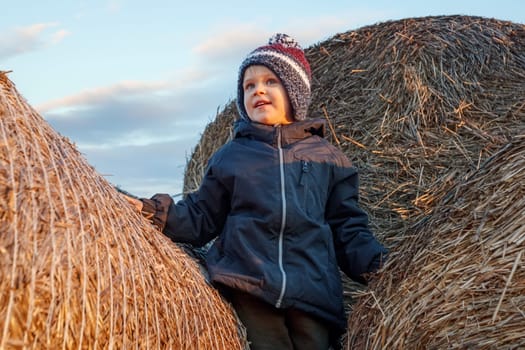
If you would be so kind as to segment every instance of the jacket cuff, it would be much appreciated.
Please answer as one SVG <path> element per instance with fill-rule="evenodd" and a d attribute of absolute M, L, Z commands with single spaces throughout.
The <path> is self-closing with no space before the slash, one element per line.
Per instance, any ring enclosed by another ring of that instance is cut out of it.
<path fill-rule="evenodd" d="M 369 267 L 368 271 L 372 272 L 376 272 L 381 269 L 384 265 L 388 257 L 388 253 L 386 252 L 382 252 L 384 253 L 381 253 L 374 258 L 370 264 Z"/>
<path fill-rule="evenodd" d="M 173 201 L 170 195 L 164 194 L 155 194 L 151 199 L 141 198 L 142 203 L 143 201 L 142 215 L 146 218 L 155 226 L 162 232 L 165 228 L 168 216 L 169 207 Z"/>
<path fill-rule="evenodd" d="M 362 284 L 366 285 L 378 274 L 379 270 L 383 268 L 388 257 L 388 252 L 383 252 L 375 257 L 372 261 L 369 266 L 368 271 L 360 276 L 358 282 L 362 283 Z"/>

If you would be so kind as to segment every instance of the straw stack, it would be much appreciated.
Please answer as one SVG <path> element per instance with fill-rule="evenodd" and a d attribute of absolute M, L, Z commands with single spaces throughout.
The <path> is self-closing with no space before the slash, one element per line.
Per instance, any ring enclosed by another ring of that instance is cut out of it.
<path fill-rule="evenodd" d="M 397 249 L 386 270 L 374 284 L 372 290 L 362 294 L 361 299 L 353 311 L 349 324 L 347 349 L 525 349 L 525 133 L 500 150 L 488 162 L 449 192 L 430 218 L 416 227 Z"/>
<path fill-rule="evenodd" d="M 315 85 L 312 113 L 326 118 L 332 126 L 332 141 L 343 149 L 359 169 L 361 182 L 361 201 L 371 214 L 371 223 L 379 235 L 385 238 L 389 245 L 395 245 L 398 236 L 414 223 L 431 213 L 437 200 L 434 193 L 436 188 L 449 185 L 451 181 L 478 167 L 514 135 L 525 129 L 525 26 L 500 20 L 463 16 L 440 16 L 436 17 L 413 18 L 377 24 L 338 35 L 311 48 L 310 60 L 314 68 Z"/>
<path fill-rule="evenodd" d="M 234 101 L 226 105 L 222 111 L 218 111 L 216 118 L 207 125 L 198 143 L 195 147 L 186 165 L 185 172 L 183 190 L 185 194 L 192 192 L 198 189 L 203 176 L 205 172 L 207 163 L 212 154 L 221 146 L 232 138 L 233 128 L 233 122 L 237 115 L 237 110 Z"/>
<path fill-rule="evenodd" d="M 88 164 L 72 143 L 55 132 L 21 96 L 4 72 L 0 73 L 0 349 L 109 349 L 241 349 L 246 347 L 244 334 L 232 310 L 206 282 L 195 262 L 133 210 L 115 189 Z"/>

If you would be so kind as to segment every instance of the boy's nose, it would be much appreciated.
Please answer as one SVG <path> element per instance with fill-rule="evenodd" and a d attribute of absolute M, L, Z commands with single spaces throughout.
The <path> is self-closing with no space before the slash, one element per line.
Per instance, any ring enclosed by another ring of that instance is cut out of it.
<path fill-rule="evenodd" d="M 260 95 L 265 93 L 264 87 L 265 86 L 261 84 L 257 84 L 254 90 L 254 95 Z"/>

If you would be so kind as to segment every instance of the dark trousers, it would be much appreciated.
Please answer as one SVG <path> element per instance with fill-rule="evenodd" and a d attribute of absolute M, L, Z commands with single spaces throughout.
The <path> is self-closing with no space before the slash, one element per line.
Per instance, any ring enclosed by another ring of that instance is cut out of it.
<path fill-rule="evenodd" d="M 330 348 L 330 339 L 329 328 L 320 320 L 306 313 L 296 309 L 291 308 L 287 309 L 278 309 L 271 305 L 261 300 L 246 293 L 230 290 L 229 298 L 239 318 L 246 328 L 251 350 L 325 350 Z"/>

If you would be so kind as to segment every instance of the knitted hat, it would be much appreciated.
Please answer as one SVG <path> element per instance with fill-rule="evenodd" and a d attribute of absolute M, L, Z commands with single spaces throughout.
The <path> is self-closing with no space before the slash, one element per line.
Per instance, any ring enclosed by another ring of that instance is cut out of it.
<path fill-rule="evenodd" d="M 237 98 L 237 107 L 241 117 L 247 120 L 249 120 L 244 104 L 244 93 L 243 84 L 244 74 L 247 68 L 252 65 L 261 65 L 266 67 L 273 71 L 281 81 L 287 92 L 292 107 L 295 120 L 305 120 L 311 96 L 311 72 L 309 64 L 300 45 L 292 38 L 285 34 L 278 33 L 271 37 L 267 45 L 259 47 L 250 53 L 244 60 L 239 68 Z"/>

